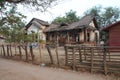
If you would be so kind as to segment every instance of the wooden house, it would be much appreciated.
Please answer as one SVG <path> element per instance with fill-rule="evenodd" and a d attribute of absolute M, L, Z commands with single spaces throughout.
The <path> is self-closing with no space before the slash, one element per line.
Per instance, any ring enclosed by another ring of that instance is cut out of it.
<path fill-rule="evenodd" d="M 46 36 L 44 32 L 45 29 L 47 29 L 45 28 L 49 26 L 48 22 L 45 22 L 45 21 L 34 18 L 25 26 L 25 30 L 27 31 L 27 35 L 28 34 L 34 33 L 32 32 L 39 34 L 35 37 L 39 40 L 43 40 L 46 41 Z"/>
<path fill-rule="evenodd" d="M 67 44 L 65 43 L 70 44 L 77 44 L 75 43 L 79 44 L 83 44 L 81 43 L 88 44 L 95 44 L 99 43 L 99 33 L 96 21 L 93 15 L 87 15 L 85 16 L 78 21 L 76 22 L 74 22 L 70 24 L 66 24 L 64 23 L 60 25 L 55 24 L 51 24 L 45 31 L 47 36 L 47 41 L 52 42 L 59 42 L 59 44 Z"/>
<path fill-rule="evenodd" d="M 108 41 L 108 46 L 120 46 L 120 21 L 117 22 L 112 24 L 108 26 L 103 28 L 103 32 L 104 31 L 108 32 L 108 39 L 107 43 Z"/>

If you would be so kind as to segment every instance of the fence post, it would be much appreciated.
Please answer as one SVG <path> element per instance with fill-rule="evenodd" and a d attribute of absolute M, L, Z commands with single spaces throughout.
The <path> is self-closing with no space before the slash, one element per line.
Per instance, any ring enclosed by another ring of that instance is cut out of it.
<path fill-rule="evenodd" d="M 75 68 L 76 64 L 76 59 L 74 46 L 73 47 L 72 51 L 73 49 L 73 70 L 76 70 L 76 66 Z"/>
<path fill-rule="evenodd" d="M 66 45 L 64 46 L 65 52 L 65 65 L 68 65 L 68 46 Z"/>
<path fill-rule="evenodd" d="M 104 67 L 104 74 L 107 75 L 107 71 L 106 58 L 106 48 L 104 47 L 103 59 Z"/>
<path fill-rule="evenodd" d="M 18 45 L 20 57 L 20 61 L 22 58 L 22 54 L 20 45 L 19 47 Z"/>
<path fill-rule="evenodd" d="M 79 51 L 80 62 L 82 62 L 82 57 L 81 48 L 82 50 L 81 46 L 78 46 L 79 48 L 78 47 Z"/>
<path fill-rule="evenodd" d="M 3 51 L 3 56 L 6 56 L 5 49 L 4 45 L 2 45 Z"/>
<path fill-rule="evenodd" d="M 26 57 L 26 61 L 28 61 L 28 55 L 27 46 L 25 44 L 25 51 Z"/>
<path fill-rule="evenodd" d="M 10 52 L 11 55 L 10 56 L 12 57 L 12 52 L 11 43 L 9 46 L 10 50 L 9 48 Z"/>
<path fill-rule="evenodd" d="M 9 56 L 9 45 L 7 45 L 7 56 Z"/>
<path fill-rule="evenodd" d="M 33 64 L 34 58 L 33 49 L 31 45 L 30 47 L 30 50 L 32 61 Z"/>
<path fill-rule="evenodd" d="M 41 48 L 41 44 L 38 43 L 39 52 L 40 56 L 40 63 L 42 63 L 42 53 Z"/>
<path fill-rule="evenodd" d="M 48 51 L 50 57 L 51 63 L 52 65 L 53 63 L 53 59 L 49 46 L 47 45 L 46 47 Z"/>
<path fill-rule="evenodd" d="M 56 42 L 55 46 L 55 50 L 57 58 L 57 64 L 59 68 L 60 63 L 59 65 L 59 60 L 58 49 L 58 44 Z"/>
<path fill-rule="evenodd" d="M 91 49 L 91 73 L 93 73 L 93 48 L 91 46 L 90 51 Z"/>

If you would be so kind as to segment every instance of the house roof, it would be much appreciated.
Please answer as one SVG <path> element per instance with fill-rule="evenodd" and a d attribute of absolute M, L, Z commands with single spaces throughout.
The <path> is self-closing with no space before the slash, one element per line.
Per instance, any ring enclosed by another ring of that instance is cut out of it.
<path fill-rule="evenodd" d="M 57 29 L 59 26 L 59 25 L 55 23 L 52 23 L 48 26 L 50 27 L 48 27 L 43 31 L 46 32 L 51 32 L 57 30 Z"/>
<path fill-rule="evenodd" d="M 105 27 L 101 30 L 106 31 L 107 31 L 111 28 L 118 24 L 120 24 L 120 21 L 118 21 L 114 23 Z"/>
<path fill-rule="evenodd" d="M 44 26 L 49 26 L 49 23 L 39 19 L 35 18 L 33 18 L 25 27 L 26 30 L 33 24 L 37 26 L 43 25 Z"/>
<path fill-rule="evenodd" d="M 90 14 L 91 15 L 87 15 L 82 18 L 78 21 L 76 22 L 71 23 L 73 24 L 63 25 L 57 25 L 53 27 L 49 27 L 48 31 L 47 29 L 46 32 L 57 31 L 63 31 L 67 30 L 80 29 L 84 28 L 89 26 L 90 22 L 93 20 L 96 26 L 97 26 L 94 16 Z M 51 26 L 52 26 L 52 25 L 51 24 Z"/>

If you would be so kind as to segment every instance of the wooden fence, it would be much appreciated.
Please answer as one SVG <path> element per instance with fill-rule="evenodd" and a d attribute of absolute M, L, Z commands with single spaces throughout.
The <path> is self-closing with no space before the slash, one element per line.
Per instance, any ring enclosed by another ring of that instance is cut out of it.
<path fill-rule="evenodd" d="M 36 64 L 40 64 L 42 63 L 56 65 L 56 63 L 59 67 L 60 63 L 59 58 L 60 55 L 58 55 L 58 48 L 55 44 L 54 49 L 52 45 L 52 48 L 51 45 L 47 45 L 43 47 L 45 48 L 42 48 L 42 44 L 38 45 L 35 47 L 31 45 L 25 45 L 27 44 L 20 45 L 6 44 L 3 45 L 0 45 L 0 52 L 1 50 L 0 54 L 2 57 L 7 58 L 15 59 L 19 60 L 23 60 L 27 62 L 31 62 Z"/>
<path fill-rule="evenodd" d="M 15 45 L 5 44 L 7 45 L 2 45 L 0 46 L 1 56 L 7 58 L 12 58 L 14 56 L 16 57 L 17 55 L 17 59 L 21 60 L 30 61 L 33 63 L 34 63 L 37 57 L 37 59 L 39 58 L 40 60 L 38 64 L 42 63 L 43 61 L 48 59 L 50 64 L 55 64 L 55 60 L 56 58 L 56 63 L 59 67 L 61 63 L 61 61 L 64 61 L 65 64 L 63 65 L 71 66 L 74 70 L 78 70 L 82 68 L 83 68 L 87 69 L 91 71 L 91 73 L 95 71 L 101 71 L 105 73 L 106 75 L 109 72 L 115 72 L 120 73 L 120 47 L 116 47 L 100 46 L 91 46 L 83 45 L 85 46 L 77 45 L 65 45 L 63 49 L 58 47 L 57 44 L 54 48 L 54 49 L 49 45 L 46 46 L 45 49 L 42 49 L 40 45 L 36 48 L 33 49 L 33 46 L 19 45 Z M 42 50 L 46 50 L 46 52 L 44 51 Z M 117 49 L 117 53 L 116 51 Z M 47 58 L 46 56 L 47 54 Z"/>
<path fill-rule="evenodd" d="M 22 50 L 23 48 L 25 55 L 25 61 L 28 61 L 29 56 L 30 57 L 32 62 L 34 61 L 34 57 L 33 50 L 32 46 L 27 47 L 26 45 L 16 45 L 18 46 L 14 45 L 9 44 L 5 45 L 0 45 L 1 50 L 0 48 L 1 51 L 1 55 L 2 57 L 11 58 L 14 56 L 18 56 L 21 61 L 23 55 Z M 30 54 L 28 54 L 29 51 Z M 13 48 L 14 48 L 14 49 L 13 50 Z M 17 51 L 17 49 L 18 49 L 18 50 Z"/>
<path fill-rule="evenodd" d="M 109 72 L 115 72 L 120 73 L 120 52 L 118 52 L 120 50 L 120 47 L 116 47 L 100 46 L 88 46 L 72 45 L 66 45 L 65 48 L 66 61 L 66 65 L 67 65 L 71 66 L 74 70 L 78 70 L 79 68 L 83 68 L 87 69 L 91 71 L 91 73 L 94 71 L 101 71 L 105 73 L 103 74 L 107 74 Z M 115 48 L 117 50 L 119 50 L 116 52 L 115 53 Z M 110 51 L 113 50 L 114 50 L 114 51 Z"/>

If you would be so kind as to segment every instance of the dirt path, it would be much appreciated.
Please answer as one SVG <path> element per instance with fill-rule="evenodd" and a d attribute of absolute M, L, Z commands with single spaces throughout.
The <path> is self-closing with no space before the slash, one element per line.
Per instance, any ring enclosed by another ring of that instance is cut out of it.
<path fill-rule="evenodd" d="M 107 80 L 104 75 L 92 74 L 84 72 L 79 72 L 69 71 L 61 69 L 57 69 L 53 68 L 42 67 L 26 63 L 22 62 L 15 61 L 11 60 L 7 60 L 7 59 L 0 58 L 0 80 Z"/>

